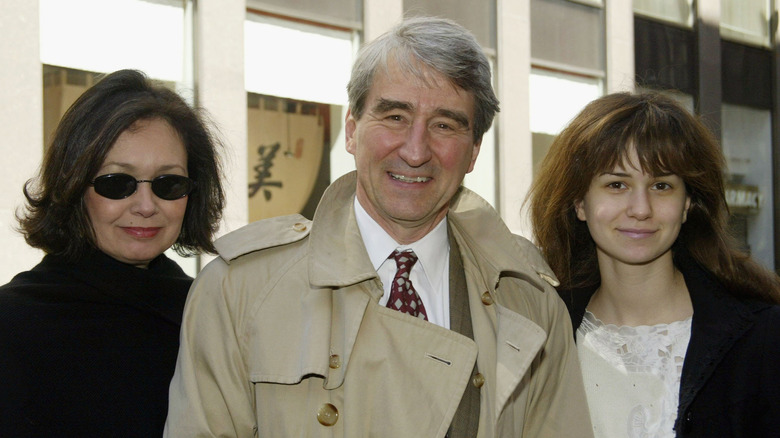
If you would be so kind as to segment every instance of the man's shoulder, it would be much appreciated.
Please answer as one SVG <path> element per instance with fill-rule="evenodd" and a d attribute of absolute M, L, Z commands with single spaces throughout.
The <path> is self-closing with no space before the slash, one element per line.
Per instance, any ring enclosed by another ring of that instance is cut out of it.
<path fill-rule="evenodd" d="M 557 278 L 547 263 L 538 247 L 529 240 L 522 236 L 513 233 L 516 242 L 520 247 L 521 251 L 525 257 L 526 261 L 531 268 L 536 271 L 541 278 L 555 288 L 560 284 Z"/>
<path fill-rule="evenodd" d="M 215 241 L 215 246 L 220 257 L 228 264 L 232 261 L 244 255 L 271 248 L 288 245 L 302 240 L 310 234 L 312 221 L 299 214 L 281 216 L 253 222 L 239 229 L 226 234 Z"/>
<path fill-rule="evenodd" d="M 554 287 L 560 284 L 538 249 L 531 241 L 510 231 L 498 212 L 485 200 L 477 194 L 462 186 L 452 203 L 448 217 L 461 234 L 468 237 L 469 241 L 477 247 L 481 247 L 483 254 L 494 254 L 496 264 L 510 270 L 524 267 L 535 272 L 538 277 L 546 283 Z"/>

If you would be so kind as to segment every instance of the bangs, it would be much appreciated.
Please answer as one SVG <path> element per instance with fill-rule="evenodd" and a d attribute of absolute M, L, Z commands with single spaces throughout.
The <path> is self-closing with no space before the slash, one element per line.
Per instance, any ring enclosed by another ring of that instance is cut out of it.
<path fill-rule="evenodd" d="M 601 133 L 598 144 L 591 148 L 594 154 L 592 168 L 597 170 L 594 175 L 612 171 L 618 165 L 629 166 L 628 158 L 632 150 L 636 151 L 639 168 L 644 173 L 655 176 L 674 174 L 683 178 L 700 172 L 696 167 L 702 164 L 690 159 L 694 140 L 682 127 L 681 121 L 672 115 L 649 104 L 639 111 L 633 112 L 620 123 L 615 124 Z"/>

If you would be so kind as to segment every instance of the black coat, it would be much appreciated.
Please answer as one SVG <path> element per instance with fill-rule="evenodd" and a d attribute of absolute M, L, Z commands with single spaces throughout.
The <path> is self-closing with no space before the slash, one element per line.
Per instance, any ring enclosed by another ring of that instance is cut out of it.
<path fill-rule="evenodd" d="M 175 365 L 183 305 L 192 280 L 175 263 L 163 255 L 154 260 L 146 270 L 121 263 L 97 251 L 72 265 L 55 256 L 47 256 L 32 270 L 18 274 L 10 283 L 0 287 L 0 437 L 161 437 L 167 411 L 168 389 Z"/>
<path fill-rule="evenodd" d="M 780 306 L 736 297 L 728 292 L 718 280 L 688 257 L 681 256 L 676 259 L 676 265 L 683 275 L 690 294 L 694 311 L 690 339 L 683 367 L 680 390 L 678 416 L 675 427 L 677 437 L 740 437 L 751 438 L 780 437 Z M 581 322 L 587 305 L 595 290 L 558 291 L 569 309 L 575 333 Z"/>

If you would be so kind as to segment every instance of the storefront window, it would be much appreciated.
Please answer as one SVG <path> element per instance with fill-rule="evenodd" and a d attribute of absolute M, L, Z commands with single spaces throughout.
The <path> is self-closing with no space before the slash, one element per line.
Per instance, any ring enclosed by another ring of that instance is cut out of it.
<path fill-rule="evenodd" d="M 636 14 L 690 28 L 692 28 L 694 19 L 693 0 L 633 0 L 633 9 Z"/>
<path fill-rule="evenodd" d="M 536 66 L 594 76 L 602 75 L 606 68 L 605 21 L 603 8 L 586 5 L 564 0 L 531 0 L 531 50 L 532 62 Z"/>
<path fill-rule="evenodd" d="M 340 105 L 347 105 L 346 85 L 349 79 L 353 50 L 353 34 L 349 31 L 300 23 L 257 14 L 249 14 L 245 23 L 245 86 L 247 91 L 267 95 Z"/>
<path fill-rule="evenodd" d="M 766 47 L 771 47 L 770 31 L 771 0 L 721 0 L 721 14 L 720 33 L 723 38 L 739 42 Z"/>
<path fill-rule="evenodd" d="M 585 105 L 603 94 L 603 83 L 606 68 L 605 21 L 603 5 L 597 1 L 531 0 L 531 53 L 533 65 L 529 82 L 530 128 L 532 133 L 533 167 L 535 173 L 554 138 Z"/>
<path fill-rule="evenodd" d="M 750 252 L 752 256 L 769 269 L 774 269 L 774 254 L 773 237 L 774 227 L 772 206 L 773 192 L 772 194 L 771 111 L 730 104 L 722 104 L 722 143 L 730 174 L 730 180 L 727 185 L 727 200 L 736 224 L 742 223 L 742 235 L 737 236 Z"/>
<path fill-rule="evenodd" d="M 602 95 L 602 81 L 597 78 L 579 76 L 540 69 L 532 69 L 530 80 L 530 125 L 533 137 L 533 153 L 534 171 L 546 153 L 553 139 L 588 103 Z"/>
<path fill-rule="evenodd" d="M 292 17 L 303 20 L 345 28 L 360 29 L 362 20 L 362 0 L 330 0 L 326 1 L 316 0 L 245 0 L 247 10 L 261 11 L 279 16 Z"/>
<path fill-rule="evenodd" d="M 245 87 L 248 93 L 248 197 L 250 222 L 269 217 L 297 213 L 311 218 L 322 193 L 330 182 L 354 168 L 354 158 L 345 151 L 343 124 L 347 105 L 346 85 L 349 79 L 356 36 L 354 31 L 310 24 L 258 14 L 249 13 L 245 22 Z"/>
<path fill-rule="evenodd" d="M 106 73 L 125 68 L 141 69 L 151 78 L 182 83 L 191 67 L 185 61 L 189 39 L 185 40 L 185 0 L 114 0 L 110 1 L 96 0 L 40 0 L 41 63 L 86 71 Z"/>

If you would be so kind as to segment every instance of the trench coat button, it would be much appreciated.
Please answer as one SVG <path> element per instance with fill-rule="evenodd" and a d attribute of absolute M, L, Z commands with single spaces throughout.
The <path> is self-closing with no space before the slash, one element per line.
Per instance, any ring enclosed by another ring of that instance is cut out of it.
<path fill-rule="evenodd" d="M 493 304 L 494 302 L 492 297 L 489 292 L 485 291 L 481 296 L 481 300 L 484 305 L 488 306 Z"/>
<path fill-rule="evenodd" d="M 317 414 L 317 418 L 320 424 L 327 426 L 333 426 L 337 422 L 339 414 L 337 408 L 333 405 L 329 403 L 325 403 L 325 404 L 321 406 Z"/>
<path fill-rule="evenodd" d="M 329 367 L 332 369 L 336 369 L 340 368 L 341 364 L 341 359 L 339 355 L 335 354 L 334 354 L 330 356 L 329 363 Z"/>
<path fill-rule="evenodd" d="M 538 274 L 542 280 L 543 280 L 549 284 L 554 287 L 558 287 L 561 283 L 558 281 L 553 277 L 544 273 L 539 272 Z"/>
<path fill-rule="evenodd" d="M 472 381 L 473 386 L 477 388 L 481 388 L 484 384 L 485 383 L 485 379 L 483 375 L 480 373 L 478 373 L 473 376 Z"/>
<path fill-rule="evenodd" d="M 303 223 L 298 222 L 293 225 L 293 230 L 299 232 L 303 232 L 307 230 L 307 225 Z"/>

